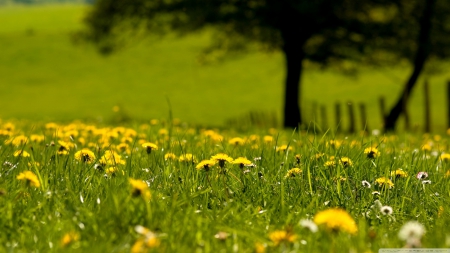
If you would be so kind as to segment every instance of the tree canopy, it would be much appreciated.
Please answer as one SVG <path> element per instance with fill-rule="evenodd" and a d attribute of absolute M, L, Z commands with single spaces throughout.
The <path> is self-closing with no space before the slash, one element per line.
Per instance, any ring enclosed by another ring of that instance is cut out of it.
<path fill-rule="evenodd" d="M 235 41 L 256 42 L 282 51 L 285 55 L 286 69 L 284 113 L 284 126 L 295 128 L 302 124 L 300 83 L 304 60 L 308 60 L 325 66 L 331 63 L 338 63 L 344 60 L 361 61 L 372 63 L 389 62 L 393 63 L 400 58 L 412 59 L 421 42 L 417 40 L 422 30 L 418 31 L 417 26 L 420 21 L 422 7 L 426 6 L 426 0 L 397 0 L 393 1 L 383 0 L 212 0 L 208 1 L 192 0 L 98 0 L 86 19 L 88 27 L 84 34 L 86 38 L 98 44 L 104 53 L 114 50 L 117 40 L 126 29 L 143 30 L 153 33 L 164 33 L 170 30 L 183 34 L 189 33 L 210 27 Z M 447 41 L 429 39 L 432 43 L 439 45 Z M 429 0 L 438 4 L 447 6 L 443 0 Z M 440 22 L 439 29 L 444 30 L 449 28 Z M 434 29 L 432 33 L 443 33 Z M 437 14 L 439 8 L 433 8 Z"/>

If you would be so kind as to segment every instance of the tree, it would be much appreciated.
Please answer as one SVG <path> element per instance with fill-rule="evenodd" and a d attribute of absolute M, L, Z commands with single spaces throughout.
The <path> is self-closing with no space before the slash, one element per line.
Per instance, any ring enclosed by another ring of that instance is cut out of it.
<path fill-rule="evenodd" d="M 450 3 L 445 0 L 428 0 L 404 1 L 400 0 L 395 5 L 399 14 L 391 23 L 395 28 L 391 30 L 397 32 L 397 34 L 403 34 L 397 41 L 397 45 L 390 45 L 389 50 L 401 58 L 405 58 L 412 63 L 413 69 L 398 99 L 386 117 L 384 127 L 386 131 L 393 131 L 400 116 L 404 112 L 411 93 L 417 81 L 425 66 L 426 62 L 432 59 L 447 59 L 450 55 L 450 19 L 448 13 L 450 13 Z"/>
<path fill-rule="evenodd" d="M 308 60 L 324 66 L 345 60 L 358 60 L 362 56 L 371 52 L 368 42 L 380 36 L 376 31 L 382 31 L 381 27 L 385 24 L 372 18 L 371 10 L 379 6 L 385 5 L 389 0 L 243 0 L 97 0 L 93 9 L 89 14 L 86 20 L 88 27 L 84 37 L 97 43 L 104 52 L 108 52 L 114 49 L 114 38 L 120 35 L 124 27 L 138 30 L 142 28 L 151 32 L 166 32 L 172 30 L 184 34 L 212 26 L 222 33 L 231 38 L 242 38 L 246 41 L 261 43 L 269 47 L 280 49 L 284 54 L 286 67 L 284 114 L 284 127 L 296 128 L 303 123 L 300 107 L 301 103 L 300 96 L 301 92 L 300 83 L 304 60 Z"/>

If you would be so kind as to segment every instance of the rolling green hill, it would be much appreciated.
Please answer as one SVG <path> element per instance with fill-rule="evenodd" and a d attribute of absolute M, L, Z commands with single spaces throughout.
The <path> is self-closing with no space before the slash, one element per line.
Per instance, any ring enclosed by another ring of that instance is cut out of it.
<path fill-rule="evenodd" d="M 172 106 L 174 117 L 199 124 L 220 125 L 227 119 L 245 114 L 252 110 L 275 112 L 281 118 L 283 91 L 284 62 L 281 53 L 250 52 L 241 56 L 234 56 L 224 61 L 204 66 L 197 61 L 200 51 L 209 43 L 208 31 L 181 38 L 171 36 L 161 39 L 151 38 L 130 43 L 124 50 L 107 57 L 100 56 L 91 45 L 75 45 L 71 42 L 70 35 L 81 28 L 83 15 L 89 6 L 80 5 L 41 5 L 37 6 L 9 6 L 0 8 L 0 77 L 0 117 L 5 118 L 58 120 L 89 119 L 105 120 L 113 116 L 112 108 L 118 105 L 134 119 L 166 118 L 169 113 L 168 98 Z M 360 103 L 366 103 L 370 117 L 369 124 L 372 128 L 380 128 L 380 115 L 378 107 L 379 96 L 384 95 L 389 107 L 396 99 L 409 69 L 377 70 L 363 69 L 358 77 L 341 76 L 338 71 L 323 71 L 307 69 L 303 77 L 303 109 L 307 120 L 311 119 L 312 103 L 325 104 L 328 109 L 329 122 L 334 123 L 333 106 L 336 101 Z M 446 118 L 445 84 L 450 75 L 441 74 L 429 78 L 431 84 L 433 117 L 432 121 L 437 131 L 445 130 Z M 413 124 L 420 125 L 423 118 L 422 79 L 410 105 Z"/>

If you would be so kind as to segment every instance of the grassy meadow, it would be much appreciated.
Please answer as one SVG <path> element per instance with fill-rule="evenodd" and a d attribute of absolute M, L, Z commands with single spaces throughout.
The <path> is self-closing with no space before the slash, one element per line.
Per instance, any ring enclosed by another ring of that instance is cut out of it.
<path fill-rule="evenodd" d="M 321 136 L 306 132 L 285 132 L 274 129 L 254 130 L 244 133 L 190 127 L 186 123 L 153 121 L 146 124 L 126 125 L 99 125 L 76 122 L 67 124 L 2 121 L 0 125 L 0 158 L 2 162 L 0 176 L 0 227 L 0 252 L 275 252 L 377 252 L 381 248 L 422 247 L 427 248 L 450 248 L 449 210 L 450 190 L 450 170 L 449 137 L 436 135 L 395 135 L 387 136 L 367 135 L 346 137 L 331 134 Z"/>
<path fill-rule="evenodd" d="M 202 51 L 209 43 L 209 31 L 181 38 L 171 36 L 161 39 L 154 38 L 132 41 L 122 50 L 108 57 L 100 56 L 92 45 L 74 45 L 69 36 L 81 28 L 83 15 L 89 7 L 82 5 L 43 5 L 28 7 L 14 5 L 0 7 L 0 49 L 0 94 L 1 118 L 58 120 L 70 121 L 75 118 L 104 121 L 111 117 L 113 106 L 119 106 L 133 119 L 167 118 L 169 110 L 167 99 L 169 99 L 174 116 L 190 122 L 206 125 L 222 125 L 226 119 L 240 116 L 252 111 L 275 112 L 281 122 L 283 91 L 284 62 L 280 52 L 265 53 L 254 51 L 205 65 L 199 63 L 198 58 Z M 334 126 L 334 103 L 352 101 L 357 104 L 363 102 L 367 104 L 370 128 L 380 128 L 379 96 L 385 96 L 388 108 L 394 103 L 410 70 L 404 67 L 390 69 L 362 69 L 357 77 L 343 76 L 339 70 L 322 71 L 308 67 L 303 77 L 302 104 L 306 122 L 313 119 L 312 110 L 314 102 L 328 108 L 329 125 Z M 432 122 L 436 131 L 445 131 L 446 116 L 445 85 L 448 74 L 425 76 L 430 80 L 432 99 Z M 422 126 L 423 114 L 422 79 L 414 93 L 409 107 L 412 125 Z M 346 130 L 347 119 L 340 126 Z"/>
<path fill-rule="evenodd" d="M 280 117 L 282 106 L 283 57 L 279 52 L 265 53 L 255 51 L 208 64 L 199 64 L 198 55 L 209 42 L 209 31 L 181 38 L 170 35 L 161 39 L 151 37 L 131 43 L 125 49 L 107 57 L 100 56 L 92 45 L 74 45 L 69 36 L 82 27 L 81 20 L 88 7 L 81 5 L 44 5 L 29 7 L 13 5 L 0 8 L 0 147 L 0 252 L 357 252 L 377 252 L 381 248 L 450 248 L 450 133 L 446 133 L 445 74 L 430 76 L 434 134 L 404 133 L 384 136 L 377 131 L 347 135 L 332 130 L 318 133 L 314 129 L 295 131 L 252 127 L 244 129 L 222 126 L 226 120 L 253 111 L 275 112 Z M 389 107 L 395 100 L 409 71 L 405 68 L 377 70 L 362 68 L 358 77 L 342 76 L 338 70 L 321 71 L 308 67 L 303 78 L 303 109 L 307 120 L 313 120 L 312 109 L 315 103 L 327 106 L 329 122 L 333 122 L 332 109 L 336 101 L 366 102 L 369 115 L 369 127 L 380 128 L 379 96 L 385 96 Z M 409 107 L 413 125 L 422 126 L 422 78 Z"/>

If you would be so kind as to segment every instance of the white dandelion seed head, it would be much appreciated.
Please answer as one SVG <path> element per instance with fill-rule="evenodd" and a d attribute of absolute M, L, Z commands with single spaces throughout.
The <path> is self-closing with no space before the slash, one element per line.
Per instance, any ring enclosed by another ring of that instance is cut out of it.
<path fill-rule="evenodd" d="M 311 220 L 306 219 L 302 219 L 301 221 L 300 219 L 299 225 L 304 228 L 306 228 L 312 232 L 312 233 L 316 233 L 318 230 L 318 228 L 316 224 Z"/>
<path fill-rule="evenodd" d="M 368 181 L 364 180 L 362 182 L 362 186 L 366 188 L 371 188 L 371 185 Z"/>
<path fill-rule="evenodd" d="M 393 212 L 393 208 L 389 206 L 383 206 L 380 208 L 380 212 L 384 215 L 392 215 Z"/>
<path fill-rule="evenodd" d="M 424 180 L 423 179 L 422 184 L 431 184 L 432 183 L 431 180 Z"/>
<path fill-rule="evenodd" d="M 373 190 L 372 195 L 380 195 L 380 192 L 378 191 L 374 191 Z"/>
<path fill-rule="evenodd" d="M 420 223 L 416 221 L 409 221 L 402 226 L 398 234 L 399 239 L 406 241 L 416 240 L 421 238 L 425 233 L 425 227 Z"/>

